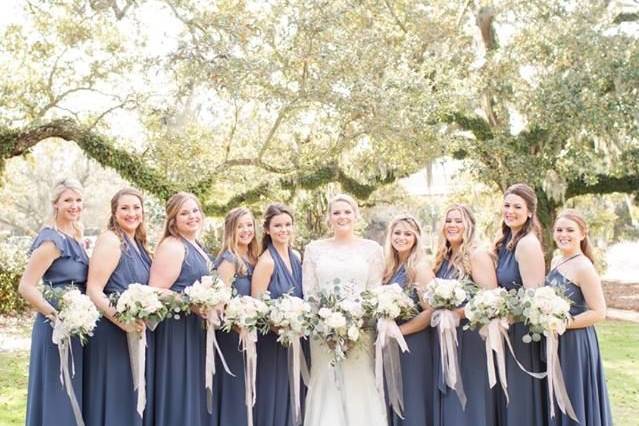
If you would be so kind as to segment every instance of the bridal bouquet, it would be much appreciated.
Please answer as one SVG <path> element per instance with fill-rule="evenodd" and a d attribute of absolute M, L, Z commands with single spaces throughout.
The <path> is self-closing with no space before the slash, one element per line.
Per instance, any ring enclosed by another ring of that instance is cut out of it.
<path fill-rule="evenodd" d="M 207 275 L 202 277 L 192 285 L 187 287 L 184 291 L 186 301 L 191 305 L 195 306 L 201 311 L 206 313 L 205 387 L 207 391 L 207 410 L 212 414 L 212 403 L 213 377 L 215 374 L 215 351 L 219 354 L 222 363 L 227 373 L 232 374 L 229 369 L 220 348 L 216 340 L 215 329 L 221 325 L 221 313 L 224 307 L 231 299 L 232 295 L 232 291 L 231 287 L 226 285 L 217 275 Z"/>
<path fill-rule="evenodd" d="M 253 409 L 256 399 L 255 393 L 256 379 L 257 354 L 256 350 L 257 334 L 258 330 L 265 333 L 268 328 L 267 317 L 269 313 L 268 305 L 264 301 L 248 296 L 236 296 L 229 301 L 224 312 L 224 323 L 222 329 L 227 332 L 233 330 L 234 328 L 239 330 L 239 337 L 242 351 L 246 353 L 244 360 L 245 362 L 245 403 L 247 411 L 247 421 L 249 426 L 253 425 Z"/>
<path fill-rule="evenodd" d="M 71 348 L 71 337 L 78 337 L 82 344 L 86 343 L 88 337 L 92 335 L 101 315 L 89 297 L 73 286 L 57 288 L 45 287 L 44 296 L 59 307 L 53 325 L 52 342 L 57 345 L 60 359 L 60 379 L 70 399 L 77 425 L 84 425 L 80 408 L 71 383 L 71 375 L 75 375 L 75 370 Z M 68 366 L 71 352 L 71 374 Z"/>
<path fill-rule="evenodd" d="M 462 304 L 468 297 L 464 284 L 458 280 L 434 278 L 427 286 L 422 298 L 434 309 L 431 319 L 431 326 L 436 328 L 439 336 L 442 371 L 447 385 L 455 390 L 463 408 L 465 408 L 466 400 L 457 353 L 457 328 L 460 318 L 453 310 Z"/>
<path fill-rule="evenodd" d="M 384 285 L 366 291 L 362 294 L 365 313 L 367 317 L 377 320 L 377 338 L 375 344 L 375 369 L 377 390 L 385 400 L 384 376 L 388 387 L 391 406 L 400 417 L 403 415 L 403 393 L 401 375 L 399 367 L 399 348 L 403 352 L 408 351 L 408 346 L 396 321 L 400 319 L 411 319 L 417 311 L 414 301 L 397 283 Z"/>
<path fill-rule="evenodd" d="M 570 301 L 560 287 L 554 286 L 543 286 L 533 289 L 520 290 L 520 302 L 523 319 L 529 330 L 529 334 L 523 337 L 524 342 L 540 341 L 542 333 L 546 338 L 547 382 L 551 417 L 554 417 L 554 407 L 553 398 L 556 392 L 557 404 L 563 413 L 567 413 L 572 419 L 576 420 L 576 416 L 565 387 L 558 355 L 558 336 L 565 332 L 568 321 L 571 317 L 570 312 Z"/>
<path fill-rule="evenodd" d="M 124 323 L 130 323 L 140 320 L 145 321 L 151 330 L 170 313 L 168 308 L 162 300 L 162 292 L 156 288 L 137 283 L 131 283 L 123 293 L 112 295 L 112 302 L 115 306 L 116 312 L 115 318 Z M 142 416 L 146 402 L 145 366 L 146 356 L 146 332 L 127 332 L 127 339 L 129 351 L 134 390 L 138 390 L 137 407 L 138 414 Z"/>
<path fill-rule="evenodd" d="M 338 278 L 332 287 L 320 290 L 317 294 L 308 298 L 315 312 L 315 318 L 312 336 L 328 346 L 333 356 L 331 363 L 334 366 L 347 357 L 349 351 L 358 343 L 362 329 L 364 325 L 365 313 L 360 293 L 353 290 L 354 285 L 348 283 L 342 284 Z"/>

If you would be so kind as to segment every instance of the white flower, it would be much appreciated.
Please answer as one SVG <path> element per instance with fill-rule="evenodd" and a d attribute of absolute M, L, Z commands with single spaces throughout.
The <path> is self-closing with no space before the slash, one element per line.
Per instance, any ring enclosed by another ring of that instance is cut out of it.
<path fill-rule="evenodd" d="M 338 312 L 333 312 L 325 321 L 328 326 L 334 329 L 338 329 L 343 328 L 346 324 L 346 319 L 342 313 Z"/>
<path fill-rule="evenodd" d="M 360 333 L 359 329 L 355 326 L 354 325 L 348 328 L 348 338 L 352 341 L 356 341 L 359 339 Z"/>
<path fill-rule="evenodd" d="M 323 307 L 319 309 L 318 314 L 320 317 L 325 319 L 329 317 L 333 313 L 331 309 Z"/>

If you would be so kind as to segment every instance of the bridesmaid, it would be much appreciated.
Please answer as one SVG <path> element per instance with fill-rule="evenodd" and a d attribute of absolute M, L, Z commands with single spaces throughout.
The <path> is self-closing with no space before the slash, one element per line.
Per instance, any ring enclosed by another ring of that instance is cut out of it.
<path fill-rule="evenodd" d="M 496 422 L 496 401 L 495 392 L 489 385 L 486 364 L 485 344 L 477 330 L 462 330 L 466 322 L 463 309 L 458 309 L 457 312 L 462 320 L 457 328 L 458 356 L 462 381 L 467 400 L 465 408 L 462 407 L 456 392 L 445 384 L 441 371 L 440 350 L 439 338 L 435 335 L 435 366 L 438 392 L 436 392 L 435 425 L 468 426 L 495 426 Z M 488 289 L 498 287 L 492 258 L 488 252 L 477 247 L 475 232 L 475 219 L 471 211 L 464 205 L 454 205 L 447 209 L 440 231 L 439 242 L 435 262 L 436 277 L 452 279 L 470 279 L 479 287 Z"/>
<path fill-rule="evenodd" d="M 592 250 L 588 236 L 588 228 L 582 216 L 574 210 L 566 210 L 560 214 L 555 222 L 553 236 L 561 255 L 553 260 L 553 267 L 547 278 L 548 283 L 565 288 L 568 296 L 572 301 L 571 314 L 573 318 L 568 324 L 567 331 L 559 337 L 559 357 L 567 390 L 578 420 L 577 422 L 561 412 L 555 402 L 555 417 L 547 419 L 548 425 L 565 426 L 609 426 L 613 424 L 605 377 L 594 324 L 605 319 L 606 305 L 599 276 L 593 264 Z"/>
<path fill-rule="evenodd" d="M 498 284 L 508 290 L 522 288 L 536 288 L 544 282 L 545 274 L 544 255 L 541 242 L 541 228 L 536 214 L 537 206 L 537 198 L 534 191 L 528 185 L 519 183 L 511 186 L 504 192 L 503 211 L 503 219 L 501 233 L 494 246 L 494 252 L 497 257 L 497 266 L 496 271 Z M 546 381 L 535 379 L 520 369 L 511 355 L 506 354 L 506 368 L 510 401 L 507 402 L 503 391 L 498 391 L 498 406 L 499 424 L 506 426 L 542 426 L 546 425 L 547 407 Z M 541 343 L 524 343 L 521 338 L 529 331 L 523 323 L 514 323 L 509 327 L 509 336 L 516 357 L 529 372 L 540 372 L 546 370 L 541 361 Z"/>
<path fill-rule="evenodd" d="M 151 259 L 146 248 L 147 238 L 144 222 L 143 197 L 140 192 L 132 188 L 126 188 L 116 192 L 111 201 L 111 214 L 108 224 L 108 229 L 97 239 L 90 265 L 87 286 L 87 293 L 104 316 L 99 322 L 85 350 L 84 388 L 85 392 L 83 411 L 87 425 L 142 425 L 142 419 L 136 411 L 137 392 L 134 392 L 127 339 L 127 332 L 141 332 L 145 330 L 144 322 L 129 324 L 122 323 L 115 318 L 115 308 L 109 303 L 108 295 L 124 292 L 131 283 L 148 284 Z M 147 382 L 148 394 L 153 393 Z"/>
<path fill-rule="evenodd" d="M 170 426 L 180 424 L 195 426 L 210 424 L 210 416 L 207 411 L 204 373 L 205 369 L 205 332 L 202 318 L 196 314 L 178 317 L 179 319 L 169 318 L 159 324 L 155 332 L 154 420 L 156 426 Z M 164 231 L 151 266 L 149 282 L 151 286 L 180 292 L 210 272 L 211 261 L 196 239 L 202 227 L 203 216 L 199 200 L 192 193 L 180 192 L 175 194 L 167 201 Z"/>
<path fill-rule="evenodd" d="M 53 418 L 57 426 L 76 425 L 71 403 L 65 389 L 60 382 L 60 361 L 57 346 L 52 343 L 52 326 L 48 322 L 54 323 L 57 314 L 56 307 L 44 298 L 37 286 L 41 278 L 46 285 L 57 287 L 73 283 L 77 287 L 83 291 L 86 283 L 89 259 L 80 241 L 82 234 L 82 227 L 79 221 L 83 206 L 83 189 L 79 182 L 73 179 L 64 179 L 56 184 L 52 191 L 53 219 L 38 234 L 30 249 L 30 258 L 19 284 L 19 292 L 38 312 L 33 327 L 31 344 L 26 422 L 26 426 L 38 426 L 49 424 Z M 78 339 L 73 338 L 71 343 L 76 373 L 72 380 L 73 387 L 80 409 L 82 406 L 82 390 L 83 350 Z"/>
<path fill-rule="evenodd" d="M 266 209 L 263 225 L 262 252 L 256 265 L 252 280 L 251 292 L 253 297 L 260 297 L 268 290 L 272 299 L 276 299 L 285 293 L 302 298 L 302 269 L 299 255 L 291 249 L 294 223 L 293 213 L 287 206 L 280 204 L 271 204 Z M 259 337 L 257 348 L 258 357 L 257 366 L 255 420 L 256 426 L 292 426 L 297 424 L 289 388 L 288 349 L 277 343 L 277 334 L 271 331 L 267 334 Z M 303 413 L 300 406 L 299 420 Z M 300 390 L 300 402 L 304 396 Z"/>
<path fill-rule="evenodd" d="M 255 219 L 248 208 L 239 207 L 231 210 L 225 217 L 223 243 L 221 251 L 215 263 L 219 276 L 228 286 L 232 286 L 235 293 L 241 295 L 251 295 L 251 279 L 259 251 L 259 244 L 255 237 Z M 212 425 L 217 426 L 233 425 L 244 426 L 248 423 L 245 401 L 244 368 L 244 356 L 239 347 L 239 335 L 234 331 L 227 333 L 219 330 L 216 334 L 217 341 L 233 376 L 226 373 L 218 356 L 216 360 L 216 373 L 214 377 L 214 393 Z"/>
<path fill-rule="evenodd" d="M 416 317 L 399 325 L 410 352 L 400 352 L 400 359 L 403 388 L 404 420 L 389 407 L 389 424 L 393 426 L 431 426 L 433 415 L 433 379 L 432 348 L 433 338 L 430 323 L 431 309 L 421 311 Z M 385 259 L 384 284 L 398 283 L 402 288 L 411 287 L 411 295 L 417 304 L 419 300 L 418 291 L 422 292 L 434 276 L 426 259 L 422 241 L 422 230 L 415 218 L 409 215 L 402 215 L 393 219 L 389 226 L 384 247 Z"/>

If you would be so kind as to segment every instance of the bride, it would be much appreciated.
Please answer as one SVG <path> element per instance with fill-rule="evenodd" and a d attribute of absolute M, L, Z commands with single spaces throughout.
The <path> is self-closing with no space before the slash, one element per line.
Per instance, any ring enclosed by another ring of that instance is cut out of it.
<path fill-rule="evenodd" d="M 311 340 L 311 376 L 306 401 L 305 426 L 386 426 L 387 422 L 384 402 L 376 390 L 373 366 L 373 337 L 364 332 L 361 338 L 362 344 L 353 349 L 337 369 L 330 365 L 331 355 L 323 344 L 316 340 Z M 314 241 L 308 244 L 305 251 L 303 266 L 303 289 L 306 297 L 338 278 L 343 282 L 353 282 L 360 286 L 359 291 L 381 284 L 383 271 L 383 254 L 381 246 L 373 241 L 360 238 L 354 235 L 354 228 L 358 215 L 357 204 L 349 195 L 339 194 L 329 201 L 328 222 L 333 232 L 333 238 Z"/>

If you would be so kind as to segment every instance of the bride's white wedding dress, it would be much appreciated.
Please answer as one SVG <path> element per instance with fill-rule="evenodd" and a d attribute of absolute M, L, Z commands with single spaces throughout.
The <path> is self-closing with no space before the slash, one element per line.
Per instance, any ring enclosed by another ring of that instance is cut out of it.
<path fill-rule="evenodd" d="M 376 389 L 374 373 L 374 361 L 373 336 L 362 332 L 362 343 L 350 352 L 339 368 L 330 367 L 331 355 L 323 344 L 316 340 L 311 339 L 311 376 L 306 400 L 304 426 L 387 426 L 385 404 Z M 305 296 L 309 295 L 338 278 L 343 282 L 352 282 L 360 286 L 359 291 L 381 284 L 383 272 L 383 253 L 380 245 L 370 240 L 360 239 L 347 246 L 340 246 L 329 240 L 312 241 L 306 248 L 303 265 L 303 286 Z"/>

